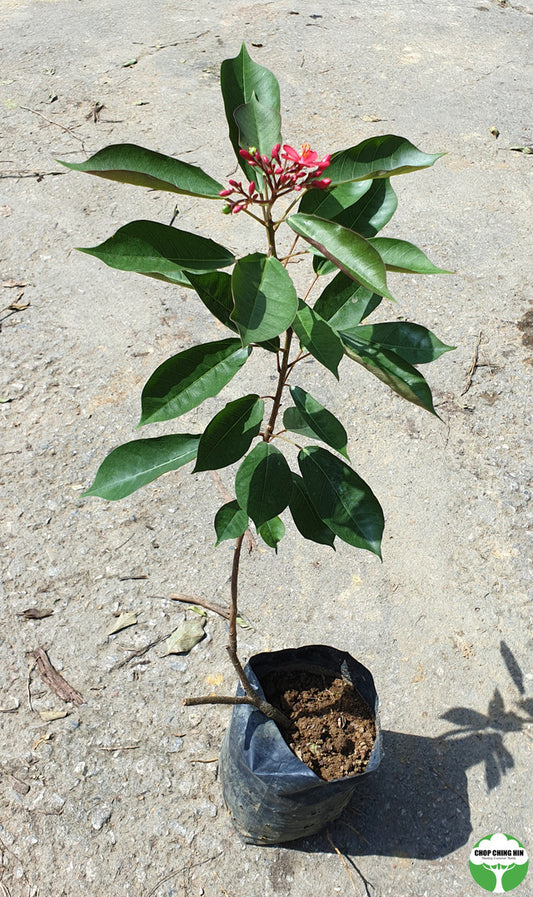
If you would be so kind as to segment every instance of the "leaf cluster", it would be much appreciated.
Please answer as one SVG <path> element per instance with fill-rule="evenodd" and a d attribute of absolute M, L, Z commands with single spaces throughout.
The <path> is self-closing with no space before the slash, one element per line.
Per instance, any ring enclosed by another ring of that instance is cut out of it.
<path fill-rule="evenodd" d="M 235 464 L 234 499 L 223 505 L 214 516 L 217 542 L 242 536 L 252 520 L 265 543 L 276 549 L 286 529 L 280 516 L 286 511 L 304 538 L 333 547 L 336 538 L 381 556 L 383 510 L 369 486 L 349 464 L 347 431 L 335 415 L 292 379 L 300 360 L 309 356 L 338 379 L 342 359 L 358 363 L 403 398 L 435 414 L 430 388 L 417 366 L 431 362 L 450 349 L 424 326 L 400 320 L 370 324 L 367 320 L 384 299 L 395 302 L 386 280 L 389 271 L 423 274 L 442 273 L 419 248 L 407 241 L 378 235 L 395 213 L 398 201 L 390 179 L 430 167 L 440 156 L 424 154 L 404 138 L 391 135 L 374 137 L 333 154 L 327 171 L 329 187 L 304 190 L 277 217 L 265 178 L 239 151 L 253 149 L 269 156 L 274 146 L 282 143 L 279 84 L 271 72 L 254 62 L 243 45 L 239 54 L 221 65 L 221 86 L 230 140 L 244 177 L 253 182 L 263 201 L 252 217 L 265 228 L 266 249 L 236 258 L 230 250 L 206 237 L 153 221 L 139 220 L 128 223 L 100 245 L 83 250 L 112 267 L 149 276 L 194 290 L 199 300 L 230 332 L 226 338 L 193 346 L 162 362 L 143 388 L 140 426 L 176 419 L 218 394 L 256 353 L 266 351 L 275 360 L 279 386 L 273 398 L 251 393 L 224 404 L 200 434 L 179 433 L 135 440 L 115 448 L 102 463 L 87 494 L 116 501 L 165 473 L 194 462 L 193 471 L 219 470 Z M 222 185 L 200 168 L 143 147 L 125 144 L 105 147 L 83 163 L 64 163 L 71 169 L 130 184 L 221 202 Z M 309 258 L 313 288 L 320 290 L 315 300 L 299 296 L 287 268 L 297 245 Z M 284 257 L 277 251 L 281 225 L 292 235 L 293 249 Z"/>

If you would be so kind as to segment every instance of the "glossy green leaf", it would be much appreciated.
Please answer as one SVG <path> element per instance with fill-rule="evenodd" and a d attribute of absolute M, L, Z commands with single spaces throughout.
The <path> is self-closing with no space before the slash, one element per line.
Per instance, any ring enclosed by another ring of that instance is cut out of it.
<path fill-rule="evenodd" d="M 428 258 L 422 250 L 407 241 L 397 239 L 377 237 L 368 241 L 379 251 L 387 270 L 408 273 L 432 274 L 453 273 L 444 269 L 437 268 Z"/>
<path fill-rule="evenodd" d="M 334 548 L 335 535 L 319 517 L 310 498 L 303 479 L 293 472 L 292 476 L 293 484 L 289 508 L 296 527 L 303 537 L 319 544 L 324 544 Z"/>
<path fill-rule="evenodd" d="M 289 391 L 297 409 L 306 425 L 310 428 L 315 437 L 321 440 L 347 458 L 347 433 L 340 421 L 307 392 L 298 386 L 292 386 Z M 287 425 L 284 417 L 284 425 Z"/>
<path fill-rule="evenodd" d="M 303 347 L 338 378 L 338 366 L 344 354 L 343 344 L 335 330 L 310 307 L 301 301 L 296 315 L 292 323 L 292 327 Z"/>
<path fill-rule="evenodd" d="M 234 308 L 233 296 L 231 289 L 231 275 L 221 271 L 217 271 L 204 274 L 195 274 L 187 271 L 187 277 L 191 285 L 195 290 L 204 304 L 218 320 L 234 332 L 238 332 L 236 324 L 231 320 L 230 316 Z M 268 351 L 276 353 L 279 349 L 279 338 L 275 338 L 257 343 L 261 347 Z"/>
<path fill-rule="evenodd" d="M 269 547 L 274 548 L 277 554 L 277 546 L 285 534 L 285 527 L 282 521 L 278 516 L 265 522 L 258 528 L 258 532 L 261 537 Z"/>
<path fill-rule="evenodd" d="M 236 539 L 243 535 L 248 527 L 248 515 L 240 507 L 237 501 L 234 500 L 220 507 L 216 515 L 214 524 L 217 537 L 216 545 L 219 545 L 222 541 L 230 539 Z"/>
<path fill-rule="evenodd" d="M 179 434 L 132 441 L 117 447 L 105 459 L 99 468 L 94 481 L 90 488 L 83 494 L 87 496 L 97 496 L 113 501 L 123 498 L 167 472 L 177 469 L 196 458 L 200 435 Z"/>
<path fill-rule="evenodd" d="M 381 323 L 357 326 L 353 334 L 356 338 L 392 351 L 409 363 L 414 365 L 432 362 L 446 352 L 456 348 L 447 345 L 440 341 L 435 334 L 423 326 L 411 322 L 397 321 L 399 322 Z"/>
<path fill-rule="evenodd" d="M 227 466 L 237 461 L 245 455 L 255 437 L 259 432 L 264 412 L 264 402 L 256 395 L 247 395 L 229 403 L 217 414 L 207 426 L 200 440 L 197 456 L 197 462 L 193 472 L 219 469 Z"/>
<path fill-rule="evenodd" d="M 334 154 L 326 175 L 331 178 L 332 186 L 352 181 L 371 178 L 386 178 L 430 167 L 444 154 L 425 154 L 404 138 L 393 135 L 370 137 L 358 145 Z"/>
<path fill-rule="evenodd" d="M 142 395 L 142 413 L 140 425 L 176 418 L 201 404 L 204 400 L 217 394 L 233 377 L 246 361 L 252 351 L 248 348 L 243 348 L 238 339 L 231 338 L 224 340 L 204 344 L 190 348 L 169 359 L 159 366 L 146 383 Z"/>
<path fill-rule="evenodd" d="M 237 57 L 225 60 L 221 66 L 220 80 L 226 116 L 229 128 L 229 136 L 239 164 L 249 180 L 256 180 L 257 170 L 249 166 L 239 154 L 239 129 L 234 116 L 235 110 L 242 105 L 250 102 L 254 96 L 260 104 L 279 113 L 280 109 L 280 93 L 278 81 L 272 72 L 253 61 L 243 43 Z M 281 134 L 278 134 L 272 145 L 267 151 L 269 155 L 273 145 L 281 141 Z"/>
<path fill-rule="evenodd" d="M 237 327 L 230 318 L 233 307 L 233 299 L 231 291 L 231 275 L 221 271 L 215 271 L 202 274 L 196 274 L 189 272 L 188 277 L 194 289 L 203 303 L 218 320 L 233 331 L 237 333 Z"/>
<path fill-rule="evenodd" d="M 340 271 L 329 283 L 318 298 L 314 306 L 314 310 L 337 330 L 354 328 L 381 303 L 382 297 L 364 287 Z"/>
<path fill-rule="evenodd" d="M 311 446 L 302 449 L 299 454 L 298 461 L 304 482 L 319 518 L 340 538 L 352 546 L 368 550 L 381 557 L 381 542 L 384 525 L 384 519 L 381 507 L 370 487 L 342 460 L 319 446 Z"/>
<path fill-rule="evenodd" d="M 238 107 L 235 111 L 234 116 L 239 132 L 239 144 L 244 149 L 254 147 L 260 151 L 262 155 L 270 156 L 273 146 L 280 140 L 281 118 L 278 110 L 267 106 L 260 102 L 254 93 L 249 102 Z"/>
<path fill-rule="evenodd" d="M 311 214 L 329 220 L 334 220 L 348 208 L 352 207 L 365 193 L 369 191 L 372 185 L 372 181 L 361 181 L 346 183 L 334 188 L 322 189 L 309 189 L 303 195 L 298 207 L 298 213 Z"/>
<path fill-rule="evenodd" d="M 388 178 L 386 179 L 377 179 L 371 182 L 371 187 L 357 203 L 343 211 L 335 220 L 339 223 L 367 238 L 374 237 L 392 218 L 397 208 L 398 200 Z"/>
<path fill-rule="evenodd" d="M 417 405 L 435 414 L 430 388 L 420 372 L 397 354 L 376 344 L 368 343 L 358 339 L 351 333 L 340 331 L 340 335 L 345 347 L 345 352 L 348 357 L 361 365 L 387 385 L 400 396 Z"/>
<path fill-rule="evenodd" d="M 156 222 L 142 220 L 131 222 L 118 230 L 113 236 L 96 247 L 80 250 L 98 258 L 111 267 L 126 271 L 131 271 L 148 275 L 162 275 L 168 278 L 180 275 L 181 270 L 203 272 L 231 265 L 235 260 L 232 253 L 212 240 Z"/>
<path fill-rule="evenodd" d="M 319 438 L 315 432 L 306 422 L 297 408 L 293 406 L 290 406 L 284 410 L 283 417 L 283 425 L 285 429 L 300 436 L 304 436 L 308 438 L 315 439 Z"/>
<path fill-rule="evenodd" d="M 243 461 L 237 472 L 235 479 L 235 492 L 238 503 L 259 528 L 266 521 L 280 514 L 289 503 L 292 485 L 291 471 L 282 453 L 270 443 L 262 441 L 252 449 Z"/>
<path fill-rule="evenodd" d="M 374 237 L 392 217 L 397 207 L 398 201 L 389 179 L 378 179 L 373 181 L 357 181 L 341 185 L 328 191 L 312 190 L 305 194 L 299 206 L 299 211 L 335 221 L 367 238 Z M 325 194 L 320 202 L 320 197 L 313 194 Z"/>
<path fill-rule="evenodd" d="M 286 330 L 292 324 L 298 307 L 298 299 L 294 285 L 287 271 L 278 260 L 260 253 L 254 253 L 237 261 L 232 276 L 232 292 L 235 306 L 230 318 L 237 326 L 243 345 L 265 341 L 277 336 Z"/>
<path fill-rule="evenodd" d="M 131 144 L 120 144 L 109 146 L 99 151 L 83 163 L 60 163 L 71 169 L 92 174 L 107 179 L 154 189 L 212 199 L 220 199 L 219 194 L 223 186 L 210 177 L 200 168 L 163 154 Z"/>
<path fill-rule="evenodd" d="M 394 301 L 387 287 L 385 266 L 378 252 L 366 239 L 334 222 L 298 213 L 288 217 L 287 222 L 291 228 L 319 250 L 324 256 L 332 261 L 343 271 L 368 289 Z"/>

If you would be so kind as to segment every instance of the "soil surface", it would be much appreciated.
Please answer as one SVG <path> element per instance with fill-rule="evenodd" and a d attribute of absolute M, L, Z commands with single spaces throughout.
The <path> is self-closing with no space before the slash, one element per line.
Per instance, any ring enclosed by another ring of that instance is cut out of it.
<path fill-rule="evenodd" d="M 329 672 L 320 672 L 296 670 L 284 670 L 275 672 L 264 678 L 262 684 L 266 699 L 279 709 L 290 719 L 292 726 L 290 732 L 282 733 L 287 743 L 297 756 L 321 778 L 328 781 L 346 776 L 363 773 L 370 757 L 376 734 L 374 719 L 370 708 L 350 682 Z"/>

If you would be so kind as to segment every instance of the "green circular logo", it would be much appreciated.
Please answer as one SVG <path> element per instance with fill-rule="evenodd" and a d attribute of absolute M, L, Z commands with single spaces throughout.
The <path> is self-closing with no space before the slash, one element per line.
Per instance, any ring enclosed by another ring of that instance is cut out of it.
<path fill-rule="evenodd" d="M 528 855 L 522 844 L 516 839 L 506 834 L 499 832 L 482 838 L 471 851 L 469 865 L 472 876 L 476 883 L 483 889 L 492 893 L 502 894 L 513 890 L 525 879 L 528 869 Z"/>

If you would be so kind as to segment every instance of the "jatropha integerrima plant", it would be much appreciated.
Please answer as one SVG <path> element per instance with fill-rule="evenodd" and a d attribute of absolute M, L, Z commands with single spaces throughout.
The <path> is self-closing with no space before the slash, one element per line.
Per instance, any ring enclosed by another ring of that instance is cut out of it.
<path fill-rule="evenodd" d="M 229 655 L 245 689 L 245 698 L 206 698 L 193 701 L 247 701 L 283 722 L 276 710 L 260 699 L 248 681 L 237 655 L 237 584 L 241 547 L 251 519 L 264 543 L 276 549 L 286 530 L 280 515 L 290 516 L 304 538 L 333 547 L 336 538 L 380 556 L 384 517 L 377 497 L 348 463 L 347 434 L 339 420 L 294 379 L 302 360 L 311 356 L 338 379 L 338 367 L 344 358 L 357 362 L 407 400 L 435 413 L 428 384 L 415 365 L 433 361 L 450 348 L 424 327 L 401 320 L 371 324 L 366 320 L 384 299 L 394 300 L 387 285 L 387 270 L 423 274 L 440 273 L 421 250 L 405 240 L 376 236 L 392 217 L 398 205 L 390 177 L 430 167 L 440 156 L 423 153 L 405 139 L 390 135 L 375 137 L 322 158 L 305 143 L 300 152 L 282 141 L 279 84 L 271 72 L 253 62 L 243 45 L 238 56 L 222 62 L 221 84 L 230 139 L 245 180 L 231 179 L 225 188 L 198 167 L 134 145 L 114 145 L 100 151 L 85 162 L 67 167 L 115 180 L 220 202 L 223 212 L 250 216 L 253 229 L 264 228 L 264 249 L 239 257 L 210 239 L 157 222 L 140 220 L 126 224 L 100 246 L 84 250 L 115 268 L 145 274 L 195 291 L 208 310 L 231 331 L 227 338 L 194 346 L 161 363 L 142 391 L 141 425 L 176 419 L 220 392 L 257 352 L 268 352 L 278 374 L 273 396 L 251 393 L 225 403 L 200 434 L 179 433 L 131 441 L 114 449 L 103 462 L 87 494 L 118 500 L 163 474 L 195 461 L 194 472 L 225 468 L 238 463 L 234 483 L 234 497 L 215 513 L 216 540 L 236 539 L 231 585 Z M 291 260 L 306 254 L 311 264 L 309 284 L 300 297 L 288 271 Z"/>

